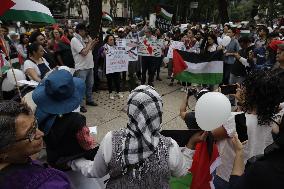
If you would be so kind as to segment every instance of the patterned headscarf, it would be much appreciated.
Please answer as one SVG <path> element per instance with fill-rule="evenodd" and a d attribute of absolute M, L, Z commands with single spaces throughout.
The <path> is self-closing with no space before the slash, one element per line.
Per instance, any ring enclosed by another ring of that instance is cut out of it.
<path fill-rule="evenodd" d="M 160 139 L 160 132 L 162 120 L 162 100 L 160 96 L 152 86 L 141 85 L 132 91 L 128 98 L 128 107 L 127 114 L 128 112 L 129 122 L 125 130 L 127 134 L 123 144 L 124 160 L 125 165 L 132 165 L 141 162 L 152 154 L 153 154 L 157 147 L 159 143 Z"/>

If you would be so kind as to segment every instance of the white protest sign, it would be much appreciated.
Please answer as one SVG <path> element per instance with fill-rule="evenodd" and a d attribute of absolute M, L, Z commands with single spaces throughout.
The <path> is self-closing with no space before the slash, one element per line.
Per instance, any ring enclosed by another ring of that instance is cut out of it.
<path fill-rule="evenodd" d="M 162 55 L 162 43 L 158 40 L 153 40 L 149 41 L 149 40 L 145 38 L 141 38 L 139 43 L 138 50 L 138 55 L 142 56 L 146 56 L 161 57 Z"/>
<path fill-rule="evenodd" d="M 118 72 L 128 71 L 128 54 L 126 53 L 126 49 L 122 47 L 117 47 L 117 48 L 107 51 L 106 56 L 106 74 Z"/>
<path fill-rule="evenodd" d="M 125 48 L 128 55 L 128 60 L 131 61 L 138 61 L 138 44 L 137 40 L 133 39 L 118 39 L 117 41 L 117 45 L 118 47 L 122 47 Z"/>
<path fill-rule="evenodd" d="M 185 46 L 183 42 L 177 41 L 171 41 L 171 42 L 168 52 L 167 57 L 169 58 L 173 58 L 173 51 L 174 49 L 181 50 L 185 50 Z"/>

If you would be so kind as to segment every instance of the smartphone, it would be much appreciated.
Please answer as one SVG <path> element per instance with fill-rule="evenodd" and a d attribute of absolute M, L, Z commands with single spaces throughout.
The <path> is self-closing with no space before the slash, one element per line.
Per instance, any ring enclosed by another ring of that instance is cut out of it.
<path fill-rule="evenodd" d="M 243 114 L 239 114 L 235 115 L 236 131 L 238 135 L 239 140 L 242 142 L 246 141 L 247 140 L 248 140 L 247 128 L 246 121 L 245 113 L 241 113 Z"/>
<path fill-rule="evenodd" d="M 222 85 L 220 86 L 221 90 L 221 93 L 225 95 L 232 94 L 236 94 L 238 86 L 235 84 L 231 84 L 233 85 Z"/>

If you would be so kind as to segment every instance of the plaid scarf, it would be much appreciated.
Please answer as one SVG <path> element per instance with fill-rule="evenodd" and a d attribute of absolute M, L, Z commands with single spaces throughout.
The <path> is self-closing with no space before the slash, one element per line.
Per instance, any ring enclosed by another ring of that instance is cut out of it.
<path fill-rule="evenodd" d="M 129 122 L 125 130 L 126 134 L 123 145 L 122 149 L 124 154 L 123 158 L 126 165 L 132 165 L 137 163 L 141 163 L 145 159 L 155 152 L 160 140 L 160 132 L 162 120 L 162 100 L 159 94 L 150 86 L 141 85 L 132 91 L 128 98 L 128 107 L 127 114 L 128 112 Z"/>

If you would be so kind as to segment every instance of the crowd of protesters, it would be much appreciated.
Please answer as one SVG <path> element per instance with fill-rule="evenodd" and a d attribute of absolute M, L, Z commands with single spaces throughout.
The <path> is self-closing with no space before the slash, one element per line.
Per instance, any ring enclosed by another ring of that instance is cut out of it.
<path fill-rule="evenodd" d="M 283 161 L 284 133 L 283 105 L 284 99 L 284 26 L 268 27 L 264 25 L 235 25 L 229 24 L 211 26 L 198 24 L 189 24 L 185 27 L 180 25 L 174 27 L 164 34 L 158 29 L 150 27 L 148 23 L 141 26 L 136 25 L 122 26 L 100 33 L 105 37 L 101 43 L 99 37 L 90 38 L 88 27 L 80 23 L 72 27 L 65 27 L 57 25 L 46 27 L 44 31 L 37 29 L 30 33 L 17 34 L 4 25 L 0 26 L 1 80 L 6 77 L 5 62 L 10 61 L 14 69 L 21 69 L 29 81 L 39 82 L 38 86 L 33 91 L 32 98 L 37 107 L 34 112 L 25 103 L 11 100 L 11 96 L 0 102 L 0 188 L 74 188 L 71 176 L 66 172 L 70 170 L 80 172 L 87 177 L 99 178 L 110 175 L 105 188 L 170 188 L 170 178 L 187 176 L 196 160 L 195 154 L 200 153 L 195 146 L 204 141 L 218 149 L 220 162 L 209 178 L 199 180 L 204 188 L 228 189 L 247 188 L 281 188 L 284 184 L 284 165 Z M 168 68 L 168 85 L 174 86 L 173 61 L 166 56 L 172 41 L 181 41 L 184 45 L 182 50 L 199 54 L 218 51 L 223 51 L 223 79 L 220 85 L 238 84 L 237 92 L 228 96 L 234 111 L 226 122 L 218 128 L 209 132 L 202 131 L 197 125 L 194 112 L 187 110 L 188 104 L 189 88 L 194 88 L 197 99 L 207 92 L 215 90 L 218 86 L 179 82 L 187 93 L 180 107 L 180 116 L 185 122 L 189 130 L 198 130 L 191 137 L 187 138 L 185 146 L 181 146 L 172 138 L 163 136 L 161 129 L 163 106 L 162 98 L 154 88 L 155 82 L 162 81 L 160 70 L 163 66 Z M 128 124 L 118 131 L 109 131 L 98 145 L 90 132 L 83 113 L 88 111 L 87 106 L 99 106 L 94 100 L 95 92 L 101 88 L 101 82 L 105 76 L 107 83 L 110 100 L 124 97 L 122 92 L 128 80 L 128 87 L 131 92 L 127 101 Z M 105 66 L 106 53 L 117 46 L 117 40 L 125 39 L 163 40 L 161 57 L 139 56 L 139 60 L 129 63 L 128 72 L 106 73 Z M 37 155 L 45 145 L 47 156 L 47 164 L 40 162 Z M 237 134 L 240 127 L 245 127 L 247 139 L 241 143 Z M 230 42 L 225 45 L 221 41 L 229 37 Z M 244 30 L 251 30 L 247 33 L 243 33 Z"/>

